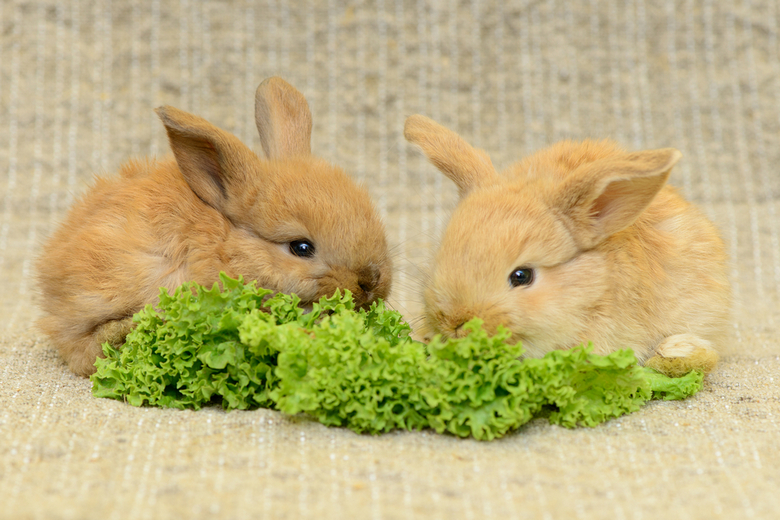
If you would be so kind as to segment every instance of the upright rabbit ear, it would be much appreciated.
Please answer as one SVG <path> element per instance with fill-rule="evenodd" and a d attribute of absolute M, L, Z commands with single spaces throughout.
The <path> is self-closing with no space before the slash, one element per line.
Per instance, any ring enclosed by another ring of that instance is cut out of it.
<path fill-rule="evenodd" d="M 555 206 L 570 219 L 574 227 L 575 240 L 584 248 L 593 247 L 608 237 L 630 226 L 649 205 L 667 181 L 672 168 L 683 155 L 677 150 L 668 148 L 624 154 L 615 158 L 607 158 L 584 164 L 572 173 L 556 196 Z"/>
<path fill-rule="evenodd" d="M 311 142 L 312 119 L 308 104 L 303 94 L 279 77 L 271 77 L 262 82 L 257 89 L 255 100 L 255 117 L 262 147 L 268 159 L 276 159 L 286 157 L 311 155 Z"/>
<path fill-rule="evenodd" d="M 498 176 L 487 153 L 471 146 L 457 134 L 423 115 L 411 115 L 406 120 L 404 130 L 404 136 L 410 142 L 419 146 L 433 164 L 457 185 L 461 198 L 478 186 L 492 183 L 498 180 Z"/>
<path fill-rule="evenodd" d="M 155 110 L 165 127 L 168 135 L 170 145 L 180 169 L 191 189 L 205 202 L 220 210 L 224 210 L 230 192 L 245 182 L 247 164 L 256 159 L 252 151 L 235 136 L 216 127 L 204 119 L 169 106 L 163 106 Z"/>

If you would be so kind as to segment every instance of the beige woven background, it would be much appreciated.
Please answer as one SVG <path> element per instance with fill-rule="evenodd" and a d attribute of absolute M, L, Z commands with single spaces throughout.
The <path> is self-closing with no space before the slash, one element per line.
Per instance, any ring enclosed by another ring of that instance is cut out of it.
<path fill-rule="evenodd" d="M 564 0 L 451 2 L 383 0 L 361 2 L 295 1 L 0 1 L 0 471 L 0 518 L 372 518 L 600 518 L 769 519 L 780 515 L 780 345 L 780 219 L 780 43 L 778 39 L 780 8 L 775 1 L 651 0 L 569 2 Z M 368 437 L 263 410 L 225 413 L 216 408 L 195 412 L 137 408 L 91 397 L 89 381 L 72 376 L 31 322 L 36 317 L 32 264 L 42 242 L 95 173 L 112 171 L 130 155 L 168 153 L 164 133 L 151 108 L 166 103 L 201 115 L 259 148 L 252 118 L 252 93 L 263 77 L 280 74 L 306 93 L 314 115 L 313 149 L 367 183 L 385 217 L 399 267 L 392 302 L 412 319 L 419 308 L 420 272 L 453 204 L 455 190 L 402 139 L 403 118 L 418 111 L 444 122 L 490 153 L 499 167 L 560 138 L 612 137 L 632 148 L 675 146 L 685 154 L 672 179 L 720 225 L 731 254 L 735 301 L 733 345 L 701 394 L 685 402 L 654 403 L 636 413 L 593 429 L 566 430 L 537 421 L 498 442 L 482 443 L 423 432 Z"/>

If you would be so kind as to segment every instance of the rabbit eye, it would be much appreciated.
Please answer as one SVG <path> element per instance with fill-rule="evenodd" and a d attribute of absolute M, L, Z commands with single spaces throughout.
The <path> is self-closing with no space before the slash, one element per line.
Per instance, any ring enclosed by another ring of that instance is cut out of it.
<path fill-rule="evenodd" d="M 315 248 L 313 244 L 307 240 L 298 240 L 290 242 L 289 246 L 290 252 L 295 256 L 306 258 L 312 257 L 315 253 Z"/>
<path fill-rule="evenodd" d="M 510 284 L 514 287 L 523 286 L 527 286 L 533 283 L 534 279 L 534 269 L 526 267 L 522 267 L 518 268 L 510 274 L 509 279 Z"/>

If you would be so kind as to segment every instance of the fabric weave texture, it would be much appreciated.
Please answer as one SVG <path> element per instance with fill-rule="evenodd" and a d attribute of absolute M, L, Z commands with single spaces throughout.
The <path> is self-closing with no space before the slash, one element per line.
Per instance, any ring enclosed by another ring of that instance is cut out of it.
<path fill-rule="evenodd" d="M 319 518 L 398 518 L 683 518 L 694 519 L 777 518 L 780 482 L 780 171 L 780 5 L 773 1 L 718 2 L 714 0 L 565 2 L 561 0 L 411 1 L 204 1 L 16 0 L 0 3 L 0 476 L 0 518 Z M 338 164 L 369 188 L 385 221 L 397 268 L 390 304 L 412 320 L 419 315 L 425 269 L 456 200 L 456 188 L 403 139 L 403 119 L 416 112 L 434 118 L 488 152 L 499 169 L 556 140 L 611 137 L 630 149 L 676 147 L 684 153 L 670 180 L 717 224 L 728 247 L 735 301 L 731 345 L 697 397 L 679 402 L 654 402 L 635 413 L 594 428 L 567 429 L 536 420 L 498 442 L 480 442 L 427 432 L 367 436 L 266 410 L 224 412 L 220 407 L 191 411 L 137 407 L 91 396 L 89 380 L 73 376 L 33 323 L 38 315 L 33 266 L 42 243 L 96 174 L 111 174 L 130 156 L 170 154 L 155 108 L 164 103 L 200 115 L 259 150 L 252 103 L 256 85 L 271 75 L 281 75 L 305 94 L 313 112 L 312 152 Z"/>

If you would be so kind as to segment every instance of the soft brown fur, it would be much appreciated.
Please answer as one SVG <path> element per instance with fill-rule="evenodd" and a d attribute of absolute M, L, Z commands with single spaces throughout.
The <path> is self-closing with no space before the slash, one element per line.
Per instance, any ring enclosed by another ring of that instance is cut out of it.
<path fill-rule="evenodd" d="M 539 357 L 550 351 L 593 341 L 596 352 L 605 353 L 631 347 L 641 362 L 657 357 L 648 364 L 672 375 L 695 367 L 710 371 L 717 359 L 717 350 L 726 337 L 730 300 L 725 249 L 716 229 L 697 208 L 682 199 L 673 188 L 665 184 L 671 169 L 682 155 L 674 149 L 627 153 L 610 141 L 560 142 L 517 163 L 498 175 L 484 151 L 474 149 L 454 133 L 421 115 L 408 117 L 404 133 L 459 187 L 461 198 L 444 233 L 425 292 L 424 333 L 440 333 L 447 337 L 463 335 L 462 324 L 474 316 L 482 319 L 490 332 L 502 324 L 510 330 L 514 341 L 522 341 L 528 356 Z M 519 267 L 533 267 L 536 277 L 532 285 L 512 287 L 508 276 Z"/>
<path fill-rule="evenodd" d="M 305 305 L 332 293 L 338 288 L 351 290 L 358 305 L 365 305 L 390 293 L 391 269 L 384 228 L 365 189 L 356 185 L 342 170 L 310 155 L 311 116 L 305 99 L 296 89 L 277 77 L 261 83 L 256 96 L 258 126 L 267 160 L 261 160 L 234 136 L 200 118 L 171 107 L 156 110 L 167 130 L 175 159 L 130 161 L 121 168 L 119 177 L 98 177 L 93 187 L 73 207 L 62 224 L 45 245 L 37 265 L 44 315 L 39 322 L 75 374 L 91 375 L 103 341 L 119 346 L 133 326 L 129 318 L 147 303 L 156 303 L 160 286 L 171 290 L 188 280 L 211 287 L 221 270 L 234 278 L 240 275 L 274 291 L 298 294 Z M 306 238 L 316 246 L 315 255 L 310 258 L 295 257 L 289 250 L 289 242 Z"/>

